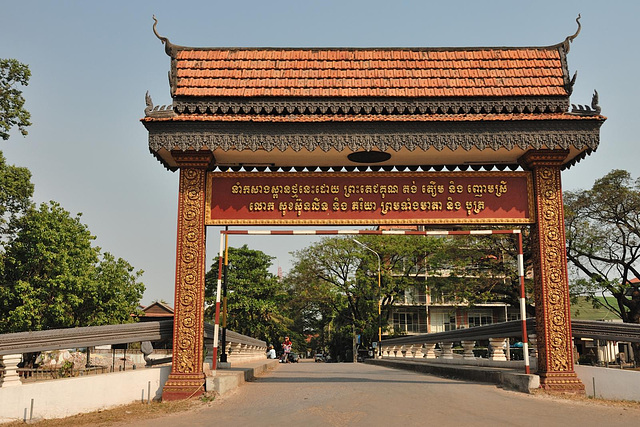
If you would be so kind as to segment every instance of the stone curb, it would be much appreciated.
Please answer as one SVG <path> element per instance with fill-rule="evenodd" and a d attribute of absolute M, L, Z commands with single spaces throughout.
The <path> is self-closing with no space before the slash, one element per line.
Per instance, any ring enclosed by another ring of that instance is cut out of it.
<path fill-rule="evenodd" d="M 367 359 L 366 363 L 398 369 L 412 370 L 412 371 L 431 374 L 443 377 L 475 381 L 495 384 L 509 389 L 527 393 L 540 387 L 539 375 L 522 373 L 509 369 L 492 368 L 433 363 L 418 361 L 395 360 L 383 359 Z"/>
<path fill-rule="evenodd" d="M 221 396 L 235 389 L 242 384 L 246 382 L 251 381 L 259 374 L 266 372 L 267 370 L 275 368 L 278 364 L 278 359 L 274 360 L 264 360 L 244 363 L 228 368 L 218 369 L 215 376 L 206 378 L 205 387 L 205 391 L 215 391 Z"/>

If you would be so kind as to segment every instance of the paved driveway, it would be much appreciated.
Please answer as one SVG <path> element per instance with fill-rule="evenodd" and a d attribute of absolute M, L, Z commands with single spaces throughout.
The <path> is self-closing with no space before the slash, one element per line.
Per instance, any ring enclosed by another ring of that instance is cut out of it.
<path fill-rule="evenodd" d="M 605 406 L 591 401 L 569 401 L 503 390 L 492 385 L 445 379 L 411 372 L 363 364 L 301 362 L 297 364 L 281 364 L 274 370 L 253 382 L 241 386 L 236 391 L 217 399 L 207 408 L 190 413 L 173 415 L 147 422 L 136 422 L 135 426 L 276 426 L 280 427 L 345 426 L 543 426 L 625 426 L 640 425 L 640 406 L 628 407 Z"/>

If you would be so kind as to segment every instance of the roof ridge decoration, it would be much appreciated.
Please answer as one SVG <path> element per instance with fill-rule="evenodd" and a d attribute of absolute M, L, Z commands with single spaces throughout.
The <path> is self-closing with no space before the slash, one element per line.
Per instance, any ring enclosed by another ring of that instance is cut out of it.
<path fill-rule="evenodd" d="M 151 18 L 154 20 L 153 29 L 155 35 L 165 46 L 165 51 L 167 55 L 173 58 L 175 54 L 178 49 L 184 47 L 172 44 L 167 37 L 160 36 L 157 30 L 157 25 L 158 21 L 154 14 Z"/>
<path fill-rule="evenodd" d="M 599 104 L 599 96 L 597 90 L 594 90 L 594 95 L 593 93 L 591 104 L 590 106 L 584 105 L 580 105 L 572 104 L 572 109 L 571 113 L 581 115 L 600 115 L 601 111 L 601 108 Z"/>
<path fill-rule="evenodd" d="M 569 53 L 570 49 L 570 45 L 573 41 L 578 36 L 581 31 L 581 25 L 580 21 L 581 17 L 581 14 L 579 13 L 576 19 L 576 24 L 577 22 L 578 27 L 576 31 L 573 35 L 567 37 L 561 44 L 565 50 L 565 53 Z"/>
<path fill-rule="evenodd" d="M 145 116 L 148 117 L 163 118 L 176 116 L 175 112 L 172 105 L 154 106 L 152 99 L 148 90 L 145 95 L 145 100 L 146 106 L 145 111 Z"/>
<path fill-rule="evenodd" d="M 172 97 L 174 96 L 177 84 L 177 63 L 176 59 L 177 51 L 185 47 L 171 43 L 167 37 L 160 36 L 157 30 L 157 25 L 158 21 L 154 15 L 152 15 L 154 22 L 153 27 L 153 31 L 156 37 L 164 44 L 165 48 L 165 52 L 171 59 L 171 64 L 170 69 L 168 72 L 168 78 Z"/>
<path fill-rule="evenodd" d="M 581 14 L 578 14 L 576 21 L 578 28 L 574 34 L 566 37 L 565 40 L 559 43 L 546 46 L 459 46 L 455 47 L 451 46 L 429 47 L 382 47 L 378 46 L 360 47 L 322 47 L 316 46 L 284 47 L 199 47 L 178 45 L 170 42 L 168 38 L 160 35 L 157 30 L 157 25 L 158 21 L 154 14 L 151 18 L 154 20 L 153 31 L 155 35 L 165 46 L 165 53 L 174 60 L 178 50 L 232 50 L 236 51 L 241 50 L 280 50 L 284 51 L 291 50 L 408 50 L 417 51 L 426 50 L 445 51 L 499 49 L 511 50 L 512 49 L 532 49 L 555 48 L 562 47 L 567 54 L 570 50 L 570 45 L 576 37 L 577 38 L 581 31 Z"/>
<path fill-rule="evenodd" d="M 578 27 L 576 31 L 573 35 L 569 36 L 562 42 L 556 45 L 558 49 L 562 51 L 563 54 L 561 56 L 562 65 L 565 71 L 565 88 L 569 96 L 572 95 L 574 86 L 577 78 L 577 69 L 574 73 L 570 80 L 569 77 L 569 72 L 568 65 L 566 60 L 566 56 L 570 50 L 570 45 L 573 41 L 578 36 L 581 31 L 581 25 L 580 21 L 581 17 L 581 14 L 578 14 L 576 21 Z"/>

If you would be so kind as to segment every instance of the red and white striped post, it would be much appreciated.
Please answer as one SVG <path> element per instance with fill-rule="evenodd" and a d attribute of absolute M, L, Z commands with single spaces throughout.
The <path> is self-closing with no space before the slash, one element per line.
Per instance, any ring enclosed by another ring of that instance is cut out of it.
<path fill-rule="evenodd" d="M 518 271 L 520 283 L 520 315 L 522 323 L 523 356 L 525 364 L 525 373 L 530 375 L 530 367 L 528 347 L 528 338 L 526 322 L 526 311 L 525 288 L 524 266 L 522 234 L 520 231 L 518 234 Z"/>
<path fill-rule="evenodd" d="M 220 309 L 221 293 L 222 281 L 223 263 L 223 259 L 225 248 L 225 242 L 227 238 L 226 234 L 221 233 L 220 238 L 219 263 L 218 271 L 216 299 L 214 323 L 213 352 L 213 364 L 212 369 L 217 370 L 217 358 L 219 338 Z"/>

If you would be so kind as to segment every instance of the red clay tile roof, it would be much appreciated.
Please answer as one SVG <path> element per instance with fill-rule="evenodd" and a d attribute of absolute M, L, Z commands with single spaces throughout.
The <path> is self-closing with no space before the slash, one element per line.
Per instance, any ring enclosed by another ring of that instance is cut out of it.
<path fill-rule="evenodd" d="M 272 48 L 258 49 L 204 49 L 180 48 L 175 55 L 176 87 L 174 95 L 180 97 L 495 97 L 526 96 L 568 96 L 561 50 L 557 46 L 543 48 L 413 49 L 376 48 L 364 49 L 331 48 L 313 49 Z"/>

